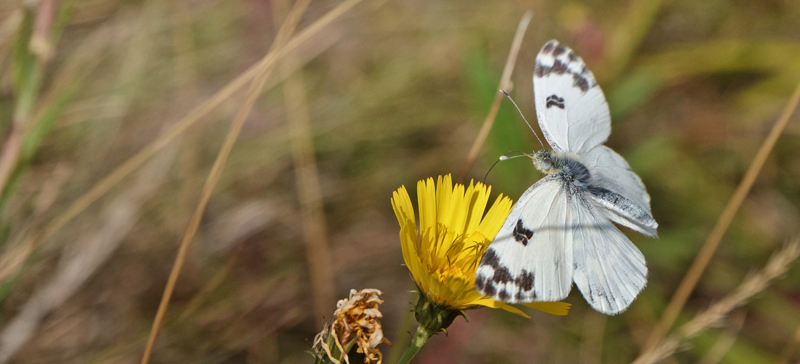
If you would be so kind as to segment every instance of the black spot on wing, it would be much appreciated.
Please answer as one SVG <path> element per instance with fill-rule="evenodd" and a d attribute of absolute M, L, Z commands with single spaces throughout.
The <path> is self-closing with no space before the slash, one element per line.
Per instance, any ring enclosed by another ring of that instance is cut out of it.
<path fill-rule="evenodd" d="M 533 287 L 534 281 L 534 274 L 525 270 L 522 270 L 521 275 L 516 279 L 516 283 L 522 291 L 531 291 Z"/>
<path fill-rule="evenodd" d="M 494 249 L 487 249 L 481 262 L 481 266 L 491 266 L 493 269 L 489 271 L 485 269 L 476 275 L 475 280 L 475 288 L 480 293 L 498 300 L 508 302 L 530 302 L 536 299 L 537 295 L 534 291 L 534 284 L 535 274 L 531 271 L 523 269 L 520 271 L 512 272 L 508 267 L 501 264 L 497 255 Z M 515 231 L 515 235 L 517 233 L 525 239 L 533 238 L 534 232 L 525 228 L 521 223 L 518 223 L 519 232 Z"/>
<path fill-rule="evenodd" d="M 510 296 L 506 289 L 504 289 L 499 292 L 497 297 L 502 301 L 509 301 L 507 300 L 511 297 Z"/>
<path fill-rule="evenodd" d="M 592 86 L 587 78 L 586 78 L 581 75 L 572 73 L 573 79 L 573 86 L 576 87 L 580 88 L 584 93 L 588 91 L 588 89 Z"/>
<path fill-rule="evenodd" d="M 495 270 L 492 278 L 492 282 L 497 283 L 506 283 L 514 281 L 514 279 L 507 267 L 502 266 Z"/>
<path fill-rule="evenodd" d="M 523 246 L 527 246 L 529 240 L 533 237 L 534 233 L 533 231 L 524 227 L 521 219 L 519 219 L 513 231 L 513 235 L 516 241 L 520 242 Z"/>
<path fill-rule="evenodd" d="M 486 285 L 486 278 L 481 275 L 480 275 L 476 277 L 475 282 L 476 291 L 483 292 Z"/>
<path fill-rule="evenodd" d="M 539 78 L 543 78 L 544 77 L 544 73 L 546 66 L 544 66 L 538 62 L 535 65 L 534 69 L 534 73 L 535 77 Z"/>
<path fill-rule="evenodd" d="M 551 53 L 553 50 L 557 45 L 557 43 L 553 41 L 549 41 L 549 42 L 545 44 L 545 45 L 541 51 L 541 53 L 548 54 L 546 53 Z"/>
<path fill-rule="evenodd" d="M 569 51 L 567 48 L 562 45 L 558 44 L 557 43 L 554 48 L 552 53 L 553 57 L 557 57 L 561 55 L 561 54 L 568 53 Z"/>
<path fill-rule="evenodd" d="M 549 107 L 553 106 L 557 107 L 563 110 L 565 108 L 564 99 L 554 94 L 552 95 L 547 97 L 546 102 L 546 108 L 551 108 Z"/>
<path fill-rule="evenodd" d="M 484 287 L 482 291 L 485 295 L 494 297 L 497 292 L 497 288 L 495 287 L 494 283 L 490 281 L 486 281 L 485 287 Z"/>
<path fill-rule="evenodd" d="M 550 72 L 556 74 L 561 75 L 569 71 L 568 64 L 566 63 L 561 62 L 560 60 L 556 59 L 550 69 Z"/>
<path fill-rule="evenodd" d="M 534 68 L 534 75 L 540 79 L 551 74 L 562 75 L 568 72 L 573 78 L 573 86 L 580 89 L 584 93 L 597 84 L 594 77 L 583 63 L 582 59 L 575 54 L 572 50 L 554 41 L 550 41 L 544 46 L 537 57 L 537 61 Z M 553 61 L 552 65 L 546 65 L 542 63 L 540 58 L 551 58 Z M 572 70 L 569 65 L 573 65 Z M 580 67 L 580 71 L 576 70 Z"/>
<path fill-rule="evenodd" d="M 499 258 L 494 250 L 490 246 L 486 251 L 483 256 L 479 265 L 482 266 L 489 266 L 496 270 L 499 268 Z"/>
<path fill-rule="evenodd" d="M 534 282 L 534 274 L 525 270 L 521 271 L 519 276 L 515 276 L 505 267 L 501 267 L 495 271 L 491 277 L 480 275 L 476 277 L 475 285 L 477 290 L 482 294 L 493 297 L 498 300 L 508 302 L 513 299 L 513 302 L 530 302 L 536 299 L 537 295 L 533 290 Z"/>
<path fill-rule="evenodd" d="M 574 62 L 578 61 L 578 58 L 573 51 L 570 50 L 567 54 L 567 56 L 570 62 Z"/>

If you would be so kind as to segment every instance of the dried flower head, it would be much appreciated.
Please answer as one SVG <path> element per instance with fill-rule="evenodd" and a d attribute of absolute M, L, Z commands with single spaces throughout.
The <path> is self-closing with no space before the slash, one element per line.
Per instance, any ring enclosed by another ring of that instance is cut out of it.
<path fill-rule="evenodd" d="M 381 321 L 382 315 L 378 307 L 384 301 L 379 298 L 382 292 L 376 289 L 365 289 L 358 291 L 352 288 L 349 298 L 340 300 L 337 304 L 337 308 L 332 319 L 315 339 L 314 350 L 317 356 L 325 354 L 333 363 L 340 363 L 342 359 L 347 363 L 351 363 L 347 354 L 353 346 L 357 346 L 357 352 L 364 354 L 365 363 L 382 362 L 382 355 L 377 346 L 381 343 L 391 344 L 383 335 Z"/>

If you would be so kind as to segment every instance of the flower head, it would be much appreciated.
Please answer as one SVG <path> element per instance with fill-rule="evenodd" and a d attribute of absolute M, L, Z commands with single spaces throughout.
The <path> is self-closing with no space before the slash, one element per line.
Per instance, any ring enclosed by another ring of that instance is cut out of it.
<path fill-rule="evenodd" d="M 417 188 L 419 212 L 419 230 L 409 195 L 404 186 L 393 193 L 392 204 L 401 228 L 400 235 L 404 260 L 418 288 L 431 304 L 441 306 L 449 310 L 463 310 L 477 308 L 482 306 L 501 309 L 528 317 L 525 313 L 515 307 L 479 294 L 475 289 L 475 270 L 484 252 L 502 226 L 513 205 L 510 198 L 500 195 L 485 214 L 491 188 L 480 183 L 470 183 L 469 187 L 459 184 L 452 185 L 451 176 L 439 177 L 435 186 L 432 178 L 418 182 Z M 562 302 L 538 302 L 523 305 L 545 312 L 557 315 L 566 315 L 570 305 Z"/>

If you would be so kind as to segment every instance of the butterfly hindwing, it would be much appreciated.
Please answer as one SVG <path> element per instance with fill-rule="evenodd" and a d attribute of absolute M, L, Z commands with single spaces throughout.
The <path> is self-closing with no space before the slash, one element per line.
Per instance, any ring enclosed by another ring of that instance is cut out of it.
<path fill-rule="evenodd" d="M 586 203 L 583 208 L 574 210 L 580 215 L 581 226 L 573 231 L 574 263 L 574 282 L 592 308 L 602 313 L 613 315 L 624 311 L 645 287 L 647 278 L 647 269 L 644 257 L 637 247 L 618 229 L 591 203 Z"/>
<path fill-rule="evenodd" d="M 609 110 L 603 93 L 592 74 L 581 59 L 570 49 L 553 40 L 545 44 L 537 56 L 533 75 L 534 95 L 538 122 L 547 141 L 556 152 L 568 151 L 579 154 L 583 154 L 596 146 L 604 143 L 610 134 L 611 127 Z"/>
<path fill-rule="evenodd" d="M 633 201 L 638 205 L 649 212 L 650 210 L 650 198 L 640 177 L 634 173 L 629 165 L 622 156 L 604 145 L 600 145 L 591 149 L 583 156 L 582 160 L 586 167 L 590 169 L 595 174 L 595 178 L 598 179 L 611 190 L 620 194 Z"/>
<path fill-rule="evenodd" d="M 600 145 L 587 152 L 582 160 L 586 167 L 592 171 L 595 186 L 591 192 L 595 201 L 605 209 L 608 217 L 614 221 L 648 236 L 655 237 L 658 224 L 652 217 L 650 206 L 650 197 L 641 180 L 631 169 L 623 157 L 604 145 Z"/>
<path fill-rule="evenodd" d="M 563 228 L 573 217 L 571 210 L 567 205 L 568 195 L 561 182 L 553 176 L 543 178 L 527 190 L 520 198 L 481 261 L 476 271 L 476 289 L 481 293 L 494 299 L 512 303 L 542 301 L 556 301 L 564 298 L 568 295 L 572 285 L 572 230 Z"/>

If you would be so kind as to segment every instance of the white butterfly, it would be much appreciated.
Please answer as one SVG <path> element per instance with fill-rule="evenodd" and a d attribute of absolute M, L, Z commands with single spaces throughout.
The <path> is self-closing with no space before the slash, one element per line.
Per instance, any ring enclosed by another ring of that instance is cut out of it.
<path fill-rule="evenodd" d="M 566 298 L 574 282 L 585 298 L 595 310 L 607 314 L 617 314 L 625 310 L 646 285 L 647 271 L 644 256 L 611 221 L 655 238 L 658 225 L 651 215 L 650 198 L 641 180 L 621 156 L 603 144 L 611 133 L 609 109 L 603 93 L 581 58 L 570 49 L 553 40 L 544 45 L 537 56 L 533 77 L 536 110 L 541 130 L 554 151 L 537 151 L 533 157 L 534 166 L 547 175 L 532 186 L 522 195 L 482 259 L 476 271 L 475 283 L 478 292 L 497 300 L 513 303 L 556 301 Z"/>

